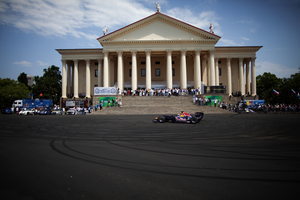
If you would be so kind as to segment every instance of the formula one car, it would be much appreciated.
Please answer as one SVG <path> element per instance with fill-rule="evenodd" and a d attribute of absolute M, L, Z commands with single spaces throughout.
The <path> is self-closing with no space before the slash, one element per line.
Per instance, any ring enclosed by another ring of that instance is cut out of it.
<path fill-rule="evenodd" d="M 199 123 L 202 119 L 204 115 L 204 113 L 200 112 L 195 112 L 195 116 L 193 116 L 185 112 L 180 112 L 182 113 L 175 116 L 173 115 L 164 115 L 157 117 L 151 121 L 155 122 L 154 123 L 160 122 L 161 123 L 168 122 L 170 121 L 174 123 L 176 122 L 183 123 L 190 123 L 194 124 Z"/>

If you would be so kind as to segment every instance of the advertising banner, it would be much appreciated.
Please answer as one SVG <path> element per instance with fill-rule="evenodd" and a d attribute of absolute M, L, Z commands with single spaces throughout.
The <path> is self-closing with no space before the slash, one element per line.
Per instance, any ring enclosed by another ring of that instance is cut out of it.
<path fill-rule="evenodd" d="M 94 95 L 116 95 L 117 93 L 117 89 L 114 87 L 94 87 Z"/>
<path fill-rule="evenodd" d="M 112 107 L 113 105 L 113 101 L 116 106 L 116 97 L 99 97 L 99 105 L 102 101 L 103 105 L 103 107 L 108 107 L 108 100 L 110 102 L 109 106 Z"/>
<path fill-rule="evenodd" d="M 265 100 L 245 100 L 244 103 L 248 106 L 246 107 L 251 107 L 257 105 L 266 103 L 265 102 Z"/>
<path fill-rule="evenodd" d="M 222 102 L 222 96 L 213 96 L 209 95 L 211 96 L 204 96 L 204 101 L 206 97 L 208 100 L 205 105 L 214 105 L 214 102 L 216 98 L 218 102 L 219 101 Z M 210 98 L 210 102 L 209 104 L 209 100 Z"/>

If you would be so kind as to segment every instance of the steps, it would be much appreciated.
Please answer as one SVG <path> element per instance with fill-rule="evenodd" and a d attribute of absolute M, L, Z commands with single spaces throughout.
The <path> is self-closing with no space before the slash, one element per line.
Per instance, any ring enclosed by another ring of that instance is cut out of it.
<path fill-rule="evenodd" d="M 206 114 L 235 114 L 233 113 L 216 107 L 210 106 L 198 106 L 193 103 L 193 96 L 173 96 L 169 97 L 155 96 L 122 96 L 122 107 L 107 107 L 92 113 L 98 115 L 117 115 L 152 114 L 177 114 L 181 112 L 179 111 L 184 111 L 193 114 L 196 112 L 203 112 Z"/>

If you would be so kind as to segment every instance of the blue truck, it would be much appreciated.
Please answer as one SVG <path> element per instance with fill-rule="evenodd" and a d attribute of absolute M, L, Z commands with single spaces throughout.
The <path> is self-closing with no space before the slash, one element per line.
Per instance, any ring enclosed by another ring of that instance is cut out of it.
<path fill-rule="evenodd" d="M 52 107 L 53 105 L 53 101 L 50 99 L 23 99 L 21 100 L 15 100 L 12 105 L 12 107 L 17 107 L 29 109 L 36 108 L 48 108 L 48 109 Z"/>

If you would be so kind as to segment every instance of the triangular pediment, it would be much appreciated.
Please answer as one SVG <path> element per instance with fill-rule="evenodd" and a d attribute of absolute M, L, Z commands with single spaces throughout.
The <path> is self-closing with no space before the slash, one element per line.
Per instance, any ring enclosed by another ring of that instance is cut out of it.
<path fill-rule="evenodd" d="M 98 40 L 102 45 L 102 42 L 108 42 L 131 41 L 138 41 L 177 40 L 190 40 L 213 41 L 217 42 L 221 37 L 191 25 L 170 17 L 159 12 L 157 13 L 127 26 L 118 30 L 98 38 Z"/>

